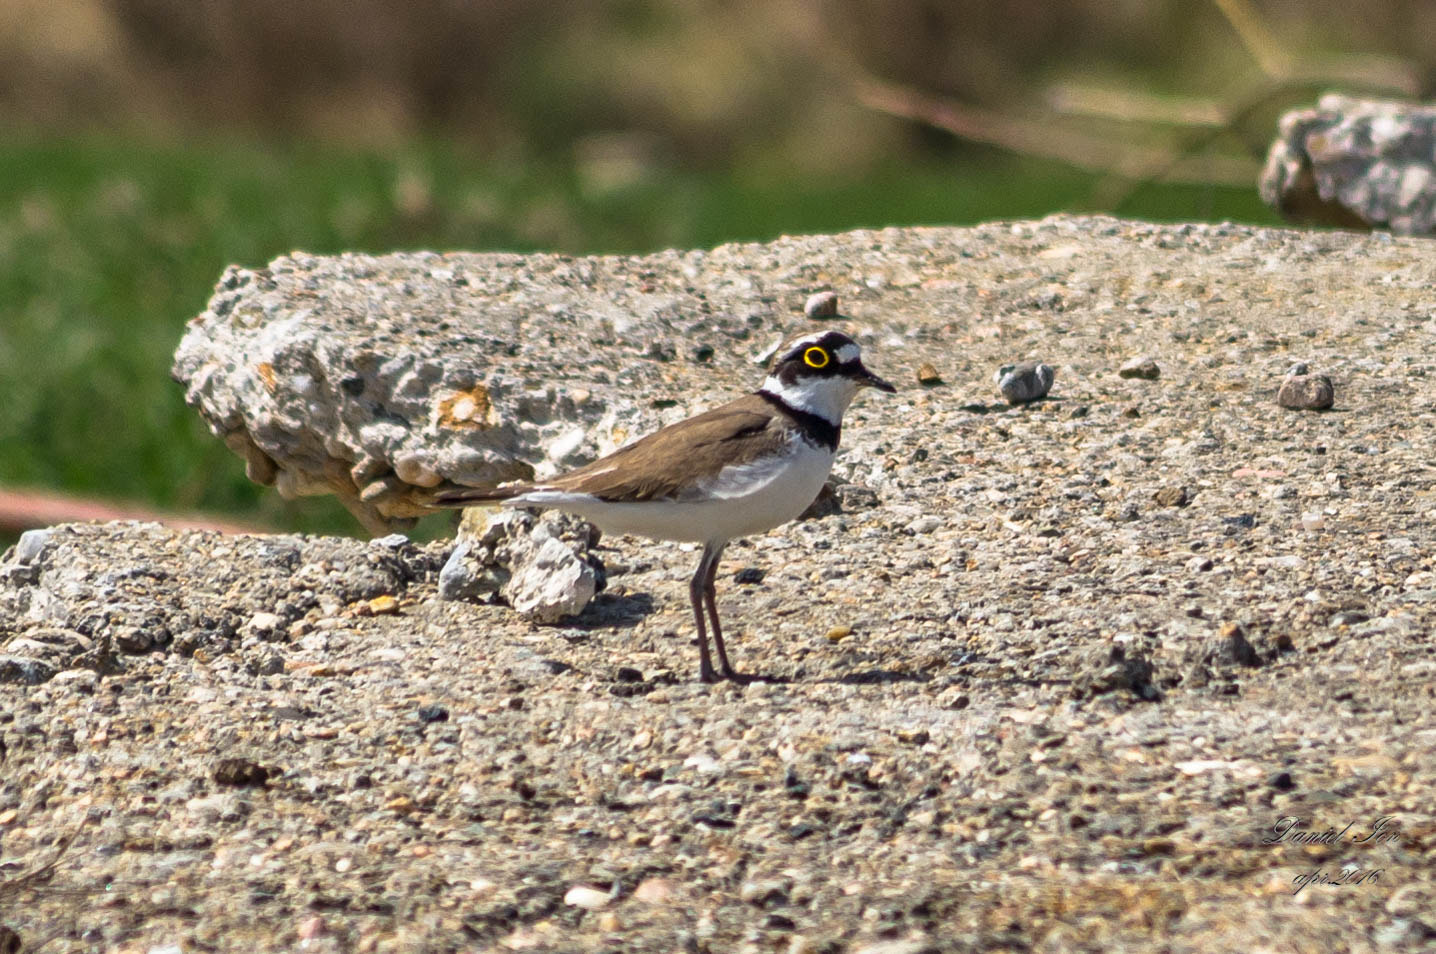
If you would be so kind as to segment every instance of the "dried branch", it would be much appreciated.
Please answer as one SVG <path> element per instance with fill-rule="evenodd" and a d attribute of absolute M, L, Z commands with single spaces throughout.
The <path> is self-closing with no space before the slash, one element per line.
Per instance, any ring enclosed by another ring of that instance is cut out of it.
<path fill-rule="evenodd" d="M 1268 77 L 1279 80 L 1289 78 L 1292 70 L 1292 58 L 1278 43 L 1262 17 L 1247 0 L 1212 0 L 1236 32 L 1242 43 Z"/>
<path fill-rule="evenodd" d="M 1249 0 L 1211 0 L 1238 34 L 1242 43 L 1267 77 L 1280 83 L 1327 85 L 1344 85 L 1398 92 L 1408 96 L 1417 96 L 1424 86 L 1421 72 L 1415 65 L 1399 57 L 1370 54 L 1325 55 L 1313 54 L 1292 55 L 1279 43 L 1275 33 Z"/>
<path fill-rule="evenodd" d="M 1049 107 L 1060 114 L 1123 122 L 1188 126 L 1225 126 L 1227 112 L 1222 103 L 1212 99 L 1152 94 L 1134 90 L 1094 86 L 1078 83 L 1060 83 L 1049 88 L 1046 98 Z"/>
<path fill-rule="evenodd" d="M 1193 157 L 1183 152 L 1139 147 L 1054 126 L 1050 119 L 1024 120 L 932 96 L 907 87 L 865 79 L 857 81 L 857 96 L 867 107 L 944 129 L 964 138 L 995 145 L 1028 155 L 1056 160 L 1089 171 L 1131 178 L 1148 178 L 1154 169 L 1163 169 L 1166 181 L 1203 184 L 1248 185 L 1254 182 L 1260 167 L 1253 159 L 1223 155 Z"/>

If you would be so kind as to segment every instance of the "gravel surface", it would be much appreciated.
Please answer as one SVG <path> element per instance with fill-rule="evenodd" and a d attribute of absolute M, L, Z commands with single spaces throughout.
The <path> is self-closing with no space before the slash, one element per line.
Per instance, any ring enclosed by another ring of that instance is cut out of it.
<path fill-rule="evenodd" d="M 1415 951 L 1436 949 L 1436 670 L 1432 395 L 1436 251 L 1421 242 L 1363 236 L 1063 219 L 917 234 L 957 277 L 946 287 L 873 270 L 864 287 L 814 269 L 790 307 L 826 285 L 837 290 L 873 369 L 903 386 L 896 397 L 863 396 L 845 420 L 838 486 L 821 514 L 729 547 L 717 592 L 734 663 L 785 682 L 699 686 L 686 590 L 696 551 L 621 537 L 599 541 L 608 587 L 577 617 L 552 626 L 524 622 L 509 607 L 440 601 L 437 581 L 452 544 L 218 535 L 135 524 L 67 526 L 25 538 L 0 567 L 0 923 L 28 949 L 55 952 L 596 950 L 904 954 L 926 951 Z M 653 379 L 642 399 L 678 399 L 682 414 L 754 384 L 760 372 L 730 335 L 707 339 L 715 357 L 674 377 L 710 376 L 699 394 Z M 1283 375 L 1298 360 L 1335 383 L 1333 411 L 1286 410 L 1275 403 Z M 992 380 L 999 367 L 1040 360 L 1058 371 L 1048 399 L 1010 407 Z M 1153 360 L 1157 379 L 1121 377 L 1132 358 Z"/>

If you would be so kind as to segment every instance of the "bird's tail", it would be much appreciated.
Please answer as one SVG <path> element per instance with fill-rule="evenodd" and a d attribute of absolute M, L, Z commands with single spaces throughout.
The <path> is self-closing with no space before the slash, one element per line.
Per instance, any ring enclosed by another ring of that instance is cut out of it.
<path fill-rule="evenodd" d="M 462 488 L 442 491 L 435 494 L 432 499 L 433 507 L 460 508 L 481 504 L 504 501 L 532 489 L 529 484 L 517 484 L 494 488 Z"/>

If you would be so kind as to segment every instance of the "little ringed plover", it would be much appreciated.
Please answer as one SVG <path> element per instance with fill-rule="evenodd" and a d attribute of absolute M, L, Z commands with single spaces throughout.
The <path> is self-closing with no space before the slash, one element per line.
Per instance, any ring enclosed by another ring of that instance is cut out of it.
<path fill-rule="evenodd" d="M 758 391 L 661 429 L 583 467 L 550 479 L 489 489 L 467 489 L 439 494 L 436 503 L 451 507 L 498 501 L 516 507 L 563 510 L 586 518 L 607 533 L 703 543 L 702 555 L 689 587 L 700 652 L 699 680 L 742 679 L 728 660 L 715 603 L 715 575 L 723 549 L 733 539 L 765 531 L 798 517 L 814 500 L 829 473 L 839 441 L 842 415 L 860 389 L 868 387 L 891 393 L 896 388 L 864 367 L 857 342 L 843 332 L 828 330 L 801 335 L 780 348 L 768 375 Z M 710 660 L 703 608 L 710 622 L 719 669 Z"/>

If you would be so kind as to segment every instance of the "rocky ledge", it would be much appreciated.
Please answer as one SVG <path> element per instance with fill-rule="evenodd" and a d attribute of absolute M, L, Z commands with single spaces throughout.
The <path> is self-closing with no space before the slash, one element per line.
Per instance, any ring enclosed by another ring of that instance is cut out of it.
<path fill-rule="evenodd" d="M 1436 681 L 1432 394 L 1436 253 L 1426 242 L 1377 236 L 1060 218 L 971 229 L 888 230 L 625 260 L 451 255 L 285 260 L 262 272 L 231 272 L 176 363 L 205 417 L 281 489 L 341 491 L 376 529 L 411 515 L 425 488 L 562 465 L 752 385 L 769 341 L 810 324 L 800 307 L 812 290 L 835 289 L 874 369 L 905 385 L 897 396 L 864 395 L 848 417 L 832 506 L 729 550 L 718 589 L 735 663 L 784 682 L 697 686 L 685 586 L 697 555 L 684 547 L 618 538 L 598 542 L 608 586 L 576 617 L 538 626 L 502 603 L 440 600 L 448 544 L 219 535 L 130 524 L 64 526 L 25 537 L 0 571 L 0 943 L 50 951 L 674 950 L 819 952 L 1422 949 L 1436 933 L 1436 733 L 1429 716 Z M 1045 399 L 1010 405 L 993 372 L 1033 361 L 1056 371 Z M 1335 401 L 1280 407 L 1276 396 L 1296 363 L 1331 381 Z"/>

